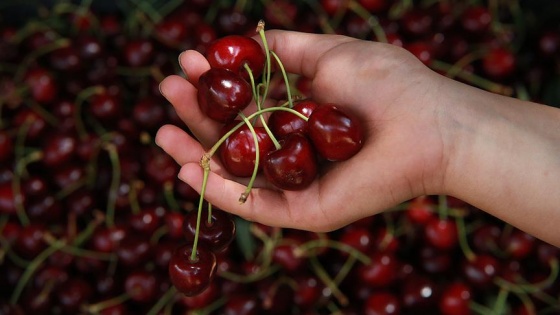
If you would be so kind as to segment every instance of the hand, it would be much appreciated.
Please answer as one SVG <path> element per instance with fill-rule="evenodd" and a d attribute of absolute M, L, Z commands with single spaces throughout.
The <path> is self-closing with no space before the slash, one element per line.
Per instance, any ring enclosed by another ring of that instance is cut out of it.
<path fill-rule="evenodd" d="M 311 186 L 301 191 L 280 191 L 259 181 L 245 204 L 239 204 L 237 200 L 245 188 L 241 179 L 234 178 L 221 169 L 218 161 L 214 161 L 205 194 L 206 199 L 217 207 L 250 220 L 269 225 L 317 231 L 329 231 L 376 213 L 419 195 L 439 193 L 445 176 L 447 137 L 440 128 L 441 103 L 438 99 L 441 87 L 447 80 L 433 72 L 402 48 L 335 35 L 318 35 L 284 31 L 267 31 L 266 35 L 270 49 L 278 54 L 288 72 L 300 74 L 312 80 L 312 98 L 319 103 L 335 103 L 360 117 L 366 131 L 365 145 L 359 153 L 347 161 L 335 163 L 321 174 Z M 204 152 L 218 140 L 221 125 L 205 117 L 199 109 L 196 99 L 196 89 L 199 76 L 210 67 L 203 55 L 193 51 L 187 51 L 180 55 L 180 62 L 187 77 L 169 76 L 161 84 L 161 90 L 198 140 L 176 127 L 168 125 L 160 128 L 155 141 L 182 166 L 179 177 L 200 192 L 203 174 L 199 161 Z"/>

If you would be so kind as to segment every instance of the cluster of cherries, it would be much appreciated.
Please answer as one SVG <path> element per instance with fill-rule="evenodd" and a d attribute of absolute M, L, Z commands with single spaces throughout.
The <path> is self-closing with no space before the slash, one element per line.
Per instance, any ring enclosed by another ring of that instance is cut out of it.
<path fill-rule="evenodd" d="M 255 177 L 262 169 L 266 178 L 280 190 L 300 190 L 309 186 L 316 178 L 319 167 L 319 159 L 330 161 L 344 161 L 355 155 L 363 145 L 363 130 L 358 120 L 333 104 L 320 105 L 311 100 L 294 102 L 290 99 L 281 106 L 273 107 L 264 107 L 271 74 L 271 54 L 275 57 L 278 67 L 284 69 L 281 60 L 268 47 L 264 33 L 264 22 L 260 21 L 257 30 L 264 43 L 264 51 L 256 40 L 248 36 L 231 35 L 216 40 L 209 45 L 206 51 L 207 59 L 211 67 L 199 77 L 197 97 L 201 111 L 213 120 L 224 124 L 223 135 L 201 159 L 205 182 L 210 171 L 210 159 L 219 149 L 219 157 L 226 170 L 237 177 Z M 201 216 L 204 204 L 204 190 L 201 194 L 197 216 L 192 212 L 189 219 L 185 220 L 190 243 L 176 251 L 170 262 L 169 269 L 171 280 L 179 291 L 187 295 L 195 295 L 207 288 L 216 271 L 216 259 L 213 253 L 222 251 L 233 239 L 235 229 L 233 221 L 226 217 L 226 223 L 214 224 L 218 220 L 210 209 L 207 214 L 208 220 L 201 226 Z M 256 111 L 246 116 L 243 112 L 253 100 L 256 104 Z M 241 193 L 239 201 L 243 203 L 249 196 L 252 185 L 252 180 L 246 191 Z M 263 117 L 263 113 L 271 113 L 267 123 Z M 199 236 L 203 241 L 204 249 L 198 247 Z M 285 85 L 289 90 L 288 78 L 284 72 Z M 262 75 L 262 84 L 254 83 Z"/>
<path fill-rule="evenodd" d="M 274 54 L 245 35 L 254 34 L 254 27 L 262 16 L 270 27 L 322 33 L 336 33 L 403 46 L 439 73 L 488 90 L 558 106 L 560 31 L 556 19 L 524 19 L 530 12 L 512 2 L 391 1 L 387 0 L 231 1 L 189 0 L 161 2 L 118 2 L 129 9 L 120 13 L 95 6 L 102 2 L 60 2 L 49 8 L 38 4 L 39 18 L 11 25 L 2 9 L 0 23 L 0 314 L 183 314 L 188 312 L 205 314 L 553 314 L 558 312 L 560 250 L 450 196 L 424 196 L 326 234 L 268 227 L 231 216 L 207 203 L 191 187 L 177 179 L 178 165 L 152 142 L 157 129 L 168 122 L 189 131 L 160 93 L 157 85 L 167 75 L 180 73 L 176 56 L 187 48 L 203 52 L 213 67 L 200 81 L 200 103 L 205 114 L 223 123 L 222 137 L 204 159 L 216 158 L 233 176 L 252 177 L 258 173 L 281 189 L 299 189 L 314 179 L 322 164 L 348 158 L 360 145 L 327 144 L 322 140 L 327 124 L 359 136 L 360 126 L 350 114 L 328 104 L 315 104 L 306 78 L 284 73 Z M 219 107 L 233 94 L 211 94 L 221 75 L 244 87 L 234 110 Z M 296 161 L 305 161 L 306 176 L 277 177 L 274 173 L 291 174 L 282 157 L 296 156 L 290 143 L 313 149 Z M 247 59 L 225 71 L 220 64 L 228 55 L 219 47 L 240 45 Z M 241 202 L 252 194 L 240 191 Z"/>

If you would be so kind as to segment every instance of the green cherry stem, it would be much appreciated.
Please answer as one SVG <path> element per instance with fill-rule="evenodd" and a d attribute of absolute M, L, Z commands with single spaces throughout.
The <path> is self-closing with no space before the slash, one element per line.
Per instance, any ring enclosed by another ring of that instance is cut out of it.
<path fill-rule="evenodd" d="M 249 182 L 245 190 L 238 199 L 241 204 L 245 203 L 249 195 L 253 185 L 258 172 L 260 161 L 260 153 L 259 144 L 256 132 L 255 132 L 254 128 L 246 116 L 241 113 L 239 115 L 243 120 L 250 130 L 254 143 L 255 151 L 255 155 L 254 168 Z M 275 146 L 277 143 L 276 139 L 273 139 Z M 262 118 L 262 114 L 260 117 Z"/>
<path fill-rule="evenodd" d="M 264 87 L 264 91 L 262 97 L 263 100 L 266 99 L 270 83 L 271 73 L 271 64 L 270 51 L 264 30 L 265 26 L 265 22 L 263 20 L 259 20 L 257 27 L 257 31 L 259 34 L 263 43 L 264 48 L 265 52 L 265 57 L 266 66 L 265 75 L 262 76 Z"/>
<path fill-rule="evenodd" d="M 309 241 L 299 246 L 297 250 L 296 254 L 303 256 L 308 252 L 313 249 L 318 248 L 326 248 L 324 247 L 335 249 L 344 252 L 348 253 L 350 256 L 354 257 L 361 262 L 366 265 L 371 263 L 371 259 L 369 257 L 353 247 L 343 243 L 330 239 L 318 239 Z"/>
<path fill-rule="evenodd" d="M 87 137 L 87 133 L 84 122 L 82 118 L 82 113 L 83 103 L 89 98 L 94 95 L 100 94 L 104 92 L 105 88 L 101 86 L 92 86 L 83 90 L 77 95 L 76 100 L 76 109 L 74 115 L 76 125 L 76 129 L 79 136 L 82 141 Z"/>
<path fill-rule="evenodd" d="M 373 32 L 378 42 L 386 43 L 388 42 L 386 34 L 384 30 L 381 26 L 378 19 L 362 6 L 358 1 L 353 0 L 348 3 L 349 9 L 365 20 Z"/>
<path fill-rule="evenodd" d="M 476 258 L 476 255 L 470 247 L 468 243 L 467 236 L 464 219 L 462 215 L 457 215 L 455 218 L 457 229 L 458 238 L 460 247 L 467 260 L 472 261 Z"/>
<path fill-rule="evenodd" d="M 129 300 L 130 299 L 130 295 L 126 293 L 123 293 L 123 294 L 98 302 L 94 304 L 86 305 L 82 308 L 84 312 L 85 310 L 86 314 L 97 314 L 110 307 L 118 305 L 123 303 Z"/>
<path fill-rule="evenodd" d="M 293 108 L 293 104 L 291 91 L 290 84 L 285 68 L 279 57 L 274 51 L 270 51 L 271 56 L 272 55 L 280 69 L 283 77 L 286 88 L 287 96 L 290 108 Z"/>
<path fill-rule="evenodd" d="M 147 315 L 154 315 L 159 314 L 160 311 L 167 305 L 171 302 L 177 293 L 176 287 L 172 286 L 171 287 L 152 307 L 146 314 Z"/>
<path fill-rule="evenodd" d="M 447 196 L 445 195 L 438 195 L 438 210 L 439 218 L 442 220 L 448 219 L 447 218 L 449 214 L 448 211 L 449 210 L 448 207 Z"/>
<path fill-rule="evenodd" d="M 118 186 L 120 182 L 120 178 L 121 172 L 120 166 L 119 155 L 115 145 L 111 143 L 105 144 L 105 150 L 108 151 L 111 164 L 112 168 L 112 176 L 110 186 L 110 190 L 108 196 L 106 211 L 106 225 L 109 227 L 114 226 L 115 206 L 118 195 Z"/>
<path fill-rule="evenodd" d="M 200 161 L 200 165 L 203 170 L 203 177 L 201 190 L 199 199 L 199 203 L 197 211 L 197 216 L 195 233 L 193 243 L 191 255 L 190 260 L 194 262 L 198 260 L 197 254 L 197 250 L 199 235 L 201 219 L 204 202 L 204 198 L 207 184 L 210 171 L 210 161 L 211 155 L 205 153 Z"/>

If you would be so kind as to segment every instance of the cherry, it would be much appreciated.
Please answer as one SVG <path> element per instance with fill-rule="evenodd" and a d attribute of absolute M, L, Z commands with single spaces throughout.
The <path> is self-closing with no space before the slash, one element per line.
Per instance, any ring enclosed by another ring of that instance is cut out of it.
<path fill-rule="evenodd" d="M 230 296 L 223 308 L 223 315 L 255 315 L 259 314 L 260 309 L 258 304 L 257 297 L 244 293 L 238 293 Z"/>
<path fill-rule="evenodd" d="M 189 34 L 189 30 L 186 25 L 177 19 L 164 19 L 156 25 L 155 29 L 155 33 L 158 40 L 165 45 L 172 48 L 177 47 L 181 47 L 185 48 L 183 43 L 187 40 Z"/>
<path fill-rule="evenodd" d="M 132 228 L 137 231 L 148 235 L 152 235 L 161 225 L 161 219 L 163 215 L 166 211 L 163 207 L 152 207 L 141 210 L 140 212 L 131 214 L 129 218 L 129 223 Z"/>
<path fill-rule="evenodd" d="M 160 126 L 163 125 L 167 117 L 166 108 L 162 104 L 163 102 L 158 99 L 154 97 L 146 97 L 137 101 L 133 109 L 133 117 L 135 122 L 141 127 L 150 131 L 154 130 Z"/>
<path fill-rule="evenodd" d="M 90 240 L 92 248 L 97 251 L 102 252 L 109 253 L 115 251 L 119 244 L 126 236 L 128 232 L 123 226 L 115 225 L 110 227 L 102 227 L 95 230 Z"/>
<path fill-rule="evenodd" d="M 26 211 L 30 219 L 35 222 L 48 223 L 55 223 L 59 222 L 63 217 L 63 206 L 60 200 L 56 200 L 54 196 L 46 196 L 46 197 L 35 200 L 29 203 L 26 207 Z"/>
<path fill-rule="evenodd" d="M 332 17 L 338 14 L 344 10 L 347 10 L 348 2 L 347 0 L 321 0 L 320 2 L 321 6 L 323 9 L 327 14 L 328 15 Z"/>
<path fill-rule="evenodd" d="M 425 36 L 431 32 L 433 27 L 434 21 L 432 16 L 428 10 L 417 9 L 413 9 L 406 12 L 401 18 L 402 29 L 410 35 L 418 37 Z"/>
<path fill-rule="evenodd" d="M 68 280 L 57 292 L 57 297 L 58 301 L 63 313 L 68 314 L 75 314 L 79 313 L 81 306 L 87 303 L 87 301 L 93 297 L 93 290 L 90 284 L 86 280 L 77 277 L 73 277 Z"/>
<path fill-rule="evenodd" d="M 202 309 L 207 306 L 208 306 L 218 298 L 219 298 L 221 293 L 220 288 L 216 281 L 209 283 L 209 286 L 197 295 L 193 296 L 181 296 L 178 302 L 184 305 L 189 309 L 195 310 L 198 309 Z"/>
<path fill-rule="evenodd" d="M 397 296 L 389 292 L 383 291 L 379 291 L 381 292 L 376 292 L 367 297 L 365 301 L 364 308 L 364 314 L 369 315 L 383 315 L 400 314 L 401 305 Z"/>
<path fill-rule="evenodd" d="M 484 71 L 489 77 L 494 78 L 504 78 L 509 76 L 514 73 L 516 65 L 516 58 L 512 52 L 505 48 L 501 47 L 495 47 L 488 52 L 482 59 L 482 67 Z"/>
<path fill-rule="evenodd" d="M 357 227 L 355 228 L 349 228 L 345 229 L 343 233 L 340 237 L 340 242 L 341 242 L 358 250 L 363 253 L 369 253 L 373 249 L 374 241 L 374 237 L 369 229 L 361 227 Z"/>
<path fill-rule="evenodd" d="M 498 225 L 490 223 L 486 223 L 475 230 L 472 234 L 471 238 L 473 249 L 481 253 L 486 253 L 491 254 L 496 252 L 499 248 L 499 240 L 502 233 L 502 229 Z"/>
<path fill-rule="evenodd" d="M 299 254 L 298 249 L 302 242 L 298 239 L 285 237 L 282 243 L 275 246 L 272 252 L 272 260 L 283 268 L 286 272 L 293 274 L 300 270 L 304 267 L 306 263 L 306 258 Z"/>
<path fill-rule="evenodd" d="M 481 254 L 476 256 L 473 260 L 467 260 L 463 265 L 462 272 L 466 279 L 473 287 L 480 288 L 486 288 L 490 286 L 495 277 L 498 273 L 500 265 L 497 259 L 492 256 L 485 254 Z"/>
<path fill-rule="evenodd" d="M 35 257 L 48 247 L 45 238 L 45 233 L 47 232 L 47 228 L 43 224 L 37 223 L 31 223 L 31 224 L 24 226 L 20 231 L 15 241 L 14 250 L 23 258 L 27 259 L 31 259 Z"/>
<path fill-rule="evenodd" d="M 43 145 L 43 163 L 48 167 L 55 167 L 68 162 L 74 155 L 76 151 L 77 143 L 77 139 L 73 135 L 67 134 L 54 134 L 47 138 Z"/>
<path fill-rule="evenodd" d="M 59 71 L 68 72 L 75 72 L 79 71 L 82 65 L 82 61 L 80 57 L 79 52 L 73 45 L 60 48 L 50 53 L 50 64 L 52 68 Z"/>
<path fill-rule="evenodd" d="M 328 160 L 333 161 L 339 161 L 346 160 L 353 156 L 362 148 L 364 139 L 364 131 L 360 123 L 357 118 L 332 104 L 328 104 L 316 107 L 308 119 L 308 130 L 309 136 L 314 146 L 319 154 Z"/>
<path fill-rule="evenodd" d="M 256 156 L 256 150 L 253 135 L 251 131 L 247 125 L 243 125 L 231 134 L 220 147 L 219 154 L 220 159 L 225 169 L 233 175 L 240 177 L 249 177 L 253 174 Z M 272 141 L 264 127 L 253 127 L 256 135 L 259 147 L 259 154 L 260 158 L 259 169 L 263 167 L 263 157 L 275 147 Z M 240 122 L 234 121 L 224 126 L 223 133 L 224 134 Z"/>
<path fill-rule="evenodd" d="M 420 196 L 410 201 L 407 209 L 406 216 L 411 222 L 419 225 L 423 225 L 429 222 L 432 217 L 434 217 L 435 210 L 435 206 L 433 201 L 427 196 Z"/>
<path fill-rule="evenodd" d="M 560 32 L 556 31 L 549 30 L 540 35 L 538 43 L 538 47 L 539 51 L 543 56 L 550 57 L 556 56 L 560 51 Z"/>
<path fill-rule="evenodd" d="M 457 245 L 458 241 L 458 237 L 457 226 L 454 220 L 447 218 L 443 219 L 436 217 L 434 217 L 426 224 L 424 232 L 427 242 L 432 245 L 439 249 L 444 250 L 449 250 L 453 248 Z"/>
<path fill-rule="evenodd" d="M 252 90 L 250 85 L 239 75 L 229 70 L 218 68 L 211 68 L 202 74 L 199 79 L 198 88 L 198 100 L 201 110 L 209 117 L 219 122 L 225 123 L 231 120 L 252 101 Z"/>
<path fill-rule="evenodd" d="M 16 208 L 15 195 L 11 181 L 4 183 L 0 184 L 0 213 L 5 214 L 16 214 Z M 22 196 L 24 195 L 19 195 Z"/>
<path fill-rule="evenodd" d="M 265 61 L 265 55 L 262 48 L 257 41 L 250 37 L 239 35 L 228 35 L 214 41 L 206 48 L 206 57 L 211 67 L 216 68 L 222 68 L 232 71 L 245 78 L 249 78 L 245 65 L 250 68 L 255 78 L 259 77 L 263 72 Z"/>
<path fill-rule="evenodd" d="M 393 253 L 387 252 L 375 252 L 371 254 L 370 253 L 371 263 L 366 265 L 361 265 L 358 269 L 359 278 L 368 285 L 375 288 L 379 288 L 391 285 L 396 281 L 399 268 L 399 262 Z"/>
<path fill-rule="evenodd" d="M 126 277 L 124 284 L 125 292 L 129 295 L 132 300 L 140 302 L 145 302 L 150 301 L 156 298 L 157 294 L 157 280 L 155 275 L 151 272 L 144 270 L 136 270 L 129 273 Z"/>
<path fill-rule="evenodd" d="M 470 33 L 479 35 L 485 32 L 489 29 L 492 22 L 492 15 L 486 7 L 479 5 L 469 7 L 464 10 L 461 16 L 461 24 L 464 30 Z"/>
<path fill-rule="evenodd" d="M 281 146 L 279 149 L 269 152 L 264 159 L 263 170 L 266 178 L 278 188 L 286 190 L 299 190 L 308 187 L 313 181 L 317 174 L 317 162 L 313 148 L 305 136 L 298 133 L 294 133 L 289 135 L 280 141 Z"/>
<path fill-rule="evenodd" d="M 295 276 L 295 280 L 298 286 L 295 289 L 294 302 L 301 310 L 310 309 L 316 305 L 321 297 L 324 286 L 320 280 L 316 276 L 304 273 L 304 274 Z"/>
<path fill-rule="evenodd" d="M 439 301 L 439 308 L 440 312 L 444 315 L 467 315 L 471 314 L 469 304 L 472 298 L 472 293 L 470 288 L 465 284 L 461 282 L 453 282 L 445 287 Z"/>
<path fill-rule="evenodd" d="M 134 67 L 139 67 L 148 65 L 152 61 L 154 57 L 155 52 L 155 48 L 153 44 L 149 39 L 139 38 L 140 39 L 131 40 L 125 43 L 123 50 L 123 56 L 124 60 L 129 66 Z"/>
<path fill-rule="evenodd" d="M 420 265 L 422 269 L 429 273 L 434 274 L 441 274 L 446 272 L 450 270 L 453 262 L 452 258 L 449 252 L 445 251 L 442 251 L 431 246 L 423 246 L 420 250 Z"/>
<path fill-rule="evenodd" d="M 114 121 L 122 115 L 122 105 L 118 96 L 107 92 L 105 93 L 98 94 L 92 97 L 89 108 L 92 115 L 100 120 L 101 122 Z"/>
<path fill-rule="evenodd" d="M 192 250 L 192 245 L 182 245 L 174 253 L 169 263 L 169 274 L 172 284 L 176 287 L 178 291 L 188 296 L 193 296 L 198 294 L 205 290 L 210 284 L 216 271 L 216 258 L 214 253 L 203 247 L 199 247 L 196 253 L 197 255 L 195 260 L 191 260 Z"/>
<path fill-rule="evenodd" d="M 281 138 L 290 133 L 298 132 L 303 134 L 307 134 L 307 122 L 301 118 L 287 111 L 274 111 L 270 116 L 268 122 L 268 126 L 275 136 Z M 295 103 L 292 109 L 309 118 L 314 109 L 318 107 L 317 103 L 311 100 L 305 100 Z"/>
<path fill-rule="evenodd" d="M 429 278 L 423 275 L 413 275 L 406 279 L 402 286 L 402 290 L 401 294 L 403 308 L 412 309 L 416 311 L 420 310 L 424 310 L 434 305 L 437 301 L 438 289 L 435 283 Z"/>
<path fill-rule="evenodd" d="M 36 67 L 31 69 L 26 73 L 24 78 L 25 82 L 30 88 L 31 94 L 36 101 L 40 103 L 50 103 L 55 99 L 58 92 L 58 86 L 57 81 L 52 73 L 47 70 L 46 68 Z"/>
<path fill-rule="evenodd" d="M 202 210 L 201 217 L 200 228 L 198 232 L 199 241 L 206 248 L 214 252 L 219 252 L 224 250 L 234 239 L 236 230 L 234 221 L 228 213 L 218 209 L 213 208 L 211 212 L 211 221 L 208 220 L 208 208 Z M 191 211 L 184 217 L 183 233 L 188 243 L 193 243 L 195 239 L 197 218 L 198 214 L 197 211 Z"/>
<path fill-rule="evenodd" d="M 358 0 L 358 1 L 364 8 L 370 12 L 375 13 L 379 13 L 386 9 L 388 4 L 389 4 L 387 0 Z"/>
<path fill-rule="evenodd" d="M 508 254 L 511 258 L 516 259 L 523 259 L 528 256 L 532 254 L 535 247 L 534 245 L 536 241 L 535 237 L 518 229 L 514 229 L 511 233 L 502 239 L 502 247 L 506 254 Z"/>
<path fill-rule="evenodd" d="M 143 263 L 152 257 L 152 246 L 146 236 L 141 234 L 135 234 L 129 233 L 120 241 L 118 246 L 116 250 L 117 257 L 119 258 L 119 263 L 126 267 L 134 267 L 139 265 Z"/>
<path fill-rule="evenodd" d="M 426 65 L 430 65 L 433 61 L 434 53 L 431 43 L 424 41 L 414 41 L 404 45 L 404 48 L 410 52 L 422 62 Z"/>

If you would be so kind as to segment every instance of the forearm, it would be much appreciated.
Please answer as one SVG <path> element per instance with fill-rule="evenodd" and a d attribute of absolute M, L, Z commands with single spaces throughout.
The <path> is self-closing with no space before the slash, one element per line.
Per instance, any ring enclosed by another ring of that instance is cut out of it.
<path fill-rule="evenodd" d="M 469 87 L 455 86 L 460 92 L 455 100 L 458 106 L 448 105 L 444 114 L 448 119 L 446 128 L 449 132 L 452 143 L 448 144 L 450 155 L 444 186 L 447 194 L 456 196 L 489 213 L 556 246 L 560 246 L 560 234 L 557 229 L 560 224 L 560 109 L 531 103 L 492 94 Z"/>

